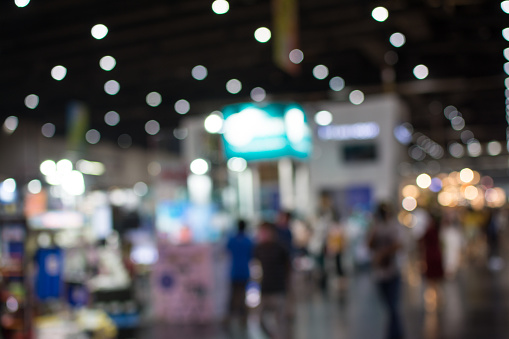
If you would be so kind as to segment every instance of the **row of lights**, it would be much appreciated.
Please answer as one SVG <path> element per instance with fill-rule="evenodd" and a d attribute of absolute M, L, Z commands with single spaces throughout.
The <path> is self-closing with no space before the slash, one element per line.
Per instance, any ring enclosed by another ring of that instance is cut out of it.
<path fill-rule="evenodd" d="M 509 77 L 505 78 L 505 94 L 506 120 L 509 125 Z M 504 68 L 505 73 L 509 76 L 509 48 L 505 48 L 503 52 L 504 58 L 505 56 L 506 61 L 503 68 Z M 509 1 L 501 1 L 501 8 L 505 13 L 509 14 Z M 502 29 L 502 35 L 505 40 L 509 42 L 509 27 Z M 508 150 L 509 148 L 509 126 L 506 133 L 506 139 Z"/>
<path fill-rule="evenodd" d="M 98 40 L 105 38 L 108 33 L 108 28 L 102 24 L 97 24 L 91 28 L 91 35 Z M 255 32 L 255 40 L 264 43 L 271 39 L 271 31 L 265 27 L 260 27 Z M 211 7 L 216 14 L 224 14 L 230 9 L 227 0 L 216 0 Z M 106 71 L 110 71 L 116 66 L 116 60 L 111 56 L 106 56 L 100 59 L 99 66 Z M 328 78 L 329 70 L 325 65 L 318 65 L 313 68 L 313 74 L 316 79 L 322 80 Z M 57 65 L 51 71 L 51 75 L 55 80 L 60 81 L 64 79 L 68 71 L 63 65 Z M 232 94 L 238 94 L 242 89 L 242 83 L 237 79 L 230 79 L 226 85 L 227 91 Z M 110 95 L 116 95 L 120 90 L 120 84 L 115 80 L 108 80 L 104 86 L 105 92 Z M 372 12 L 373 18 L 380 22 L 386 21 L 390 13 L 383 7 L 377 7 Z M 181 99 L 176 102 L 174 106 L 176 113 L 185 114 L 189 112 L 191 106 L 187 100 Z M 146 98 L 147 104 L 152 107 L 158 107 L 162 101 L 162 96 L 156 92 L 150 92 Z M 193 68 L 191 74 L 197 80 L 202 80 L 206 78 L 208 72 L 205 66 L 199 65 Z M 329 83 L 331 90 L 340 91 L 345 87 L 345 80 L 337 76 L 330 79 Z M 114 126 L 120 122 L 120 115 L 113 110 L 105 114 L 105 122 L 110 126 Z M 389 42 L 396 47 L 401 47 L 406 43 L 406 37 L 398 32 L 391 35 Z M 364 93 L 359 90 L 354 90 L 349 95 L 349 101 L 357 106 L 364 101 Z M 259 86 L 250 91 L 252 100 L 259 102 L 264 100 L 266 96 L 265 90 Z M 156 134 L 161 130 L 158 121 L 150 120 L 145 125 L 145 131 L 152 136 Z M 299 64 L 304 60 L 304 54 L 300 49 L 290 51 L 289 58 L 293 63 Z M 25 99 L 25 105 L 31 109 L 35 109 L 39 103 L 39 96 L 30 93 Z M 89 143 L 94 144 L 100 141 L 100 133 L 96 130 L 89 130 L 86 135 L 86 139 Z M 414 75 L 419 79 L 424 79 L 428 73 L 426 66 L 420 64 L 414 68 Z M 55 132 L 55 125 L 48 123 L 42 126 L 42 134 L 47 137 L 52 137 Z M 129 135 L 122 135 L 123 139 L 130 139 Z M 121 144 L 130 145 L 130 141 Z M 16 0 L 17 5 L 23 2 Z M 25 6 L 30 2 L 26 1 Z"/>

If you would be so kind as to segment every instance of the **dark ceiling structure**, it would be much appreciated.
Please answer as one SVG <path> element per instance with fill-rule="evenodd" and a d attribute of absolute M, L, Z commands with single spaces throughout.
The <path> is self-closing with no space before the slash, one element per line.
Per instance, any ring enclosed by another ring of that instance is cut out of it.
<path fill-rule="evenodd" d="M 410 121 L 416 131 L 427 135 L 445 148 L 451 142 L 460 140 L 460 131 L 454 130 L 442 110 L 452 104 L 462 115 L 467 129 L 481 142 L 506 139 L 504 50 L 509 44 L 502 36 L 502 30 L 509 21 L 509 16 L 502 11 L 499 0 L 403 0 L 381 1 L 355 0 L 299 0 L 299 48 L 305 53 L 299 74 L 291 75 L 277 67 L 272 58 L 273 39 L 263 44 L 254 39 L 253 32 L 262 25 L 273 30 L 271 0 L 231 0 L 229 12 L 218 16 L 211 9 L 212 0 L 33 0 L 24 8 L 17 7 L 13 0 L 0 2 L 0 120 L 14 114 L 22 124 L 25 119 L 41 124 L 54 123 L 58 133 L 64 133 L 67 107 L 73 101 L 85 102 L 90 113 L 90 127 L 98 130 L 104 139 L 115 141 L 123 133 L 131 135 L 134 143 L 146 145 L 149 137 L 144 130 L 145 122 L 154 119 L 160 123 L 162 133 L 173 139 L 172 131 L 184 116 L 175 112 L 174 102 L 186 98 L 191 108 L 187 115 L 207 114 L 226 104 L 250 100 L 250 90 L 261 86 L 272 100 L 313 101 L 333 99 L 346 101 L 351 90 L 358 89 L 367 94 L 396 93 L 408 104 Z M 108 72 L 99 68 L 99 61 L 105 54 L 116 58 L 116 67 Z M 97 40 L 91 36 L 91 27 L 103 23 L 109 30 L 105 39 Z M 390 13 L 385 22 L 375 21 L 371 14 L 376 6 L 385 6 Z M 157 108 L 146 105 L 146 95 L 154 90 L 162 95 L 162 103 Z M 54 80 L 49 73 L 56 64 L 66 66 L 67 76 L 61 81 Z M 199 82 L 190 75 L 195 65 L 206 65 L 209 75 Z M 313 68 L 321 63 L 329 68 L 329 77 L 322 81 L 313 77 Z M 105 125 L 104 114 L 112 109 L 120 114 L 120 123 L 115 126 Z M 330 90 L 328 79 L 341 76 L 347 85 L 341 92 Z M 225 83 L 234 78 L 242 81 L 242 90 L 237 94 L 227 93 Z M 417 80 L 413 73 L 414 66 L 426 64 L 430 74 L 425 80 Z M 114 79 L 121 85 L 117 95 L 107 95 L 104 90 L 105 82 Z M 397 49 L 388 39 L 395 31 L 405 34 L 406 43 Z M 28 109 L 23 102 L 28 94 L 36 94 L 40 100 L 36 109 Z"/>

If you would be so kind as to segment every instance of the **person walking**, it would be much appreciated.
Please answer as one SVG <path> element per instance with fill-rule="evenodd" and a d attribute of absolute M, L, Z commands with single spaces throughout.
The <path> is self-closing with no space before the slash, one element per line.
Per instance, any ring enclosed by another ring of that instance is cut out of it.
<path fill-rule="evenodd" d="M 265 222 L 260 225 L 258 232 L 258 242 L 255 246 L 253 256 L 260 266 L 262 271 L 261 286 L 261 299 L 259 307 L 259 319 L 261 327 L 270 338 L 286 338 L 288 332 L 286 314 L 288 281 L 290 273 L 291 265 L 290 257 L 288 252 L 283 245 L 279 242 L 276 227 L 272 223 Z M 270 321 L 274 326 L 268 325 L 267 318 L 272 316 L 274 321 Z"/>
<path fill-rule="evenodd" d="M 226 247 L 231 257 L 230 281 L 231 285 L 230 306 L 230 317 L 239 315 L 243 324 L 245 325 L 247 321 L 247 308 L 245 302 L 246 287 L 250 278 L 249 264 L 252 259 L 254 244 L 250 237 L 246 233 L 246 222 L 243 220 L 238 220 L 237 225 L 237 232 L 228 239 Z"/>
<path fill-rule="evenodd" d="M 374 223 L 368 235 L 368 245 L 371 251 L 372 257 L 373 272 L 381 299 L 388 312 L 389 320 L 385 339 L 403 339 L 403 334 L 399 310 L 400 288 L 401 284 L 400 269 L 398 263 L 398 254 L 402 246 L 401 226 L 393 216 L 389 206 L 385 204 L 380 204 L 376 211 Z"/>

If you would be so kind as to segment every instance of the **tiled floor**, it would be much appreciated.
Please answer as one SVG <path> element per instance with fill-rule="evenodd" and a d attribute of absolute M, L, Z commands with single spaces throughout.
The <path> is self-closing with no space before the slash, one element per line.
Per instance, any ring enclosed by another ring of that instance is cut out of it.
<path fill-rule="evenodd" d="M 424 283 L 414 274 L 406 273 L 402 305 L 402 311 L 405 328 L 406 339 L 474 339 L 484 338 L 495 339 L 509 338 L 509 270 L 504 268 L 499 271 L 490 271 L 484 263 L 463 268 L 455 280 L 443 282 L 438 289 L 438 302 L 436 310 L 432 310 L 433 297 L 427 305 L 424 300 Z M 290 339 L 346 338 L 351 339 L 383 339 L 385 320 L 385 315 L 368 270 L 350 275 L 346 294 L 342 298 L 336 288 L 329 288 L 328 293 L 323 293 L 301 277 L 298 279 L 295 308 L 295 319 L 291 324 Z M 187 326 L 160 324 L 149 324 L 132 336 L 121 337 L 122 339 L 139 338 L 164 339 L 168 338 L 205 339 L 265 339 L 265 337 L 253 320 L 245 330 L 235 323 L 230 326 L 223 326 L 219 324 Z M 331 279 L 330 286 L 334 287 L 335 280 Z"/>

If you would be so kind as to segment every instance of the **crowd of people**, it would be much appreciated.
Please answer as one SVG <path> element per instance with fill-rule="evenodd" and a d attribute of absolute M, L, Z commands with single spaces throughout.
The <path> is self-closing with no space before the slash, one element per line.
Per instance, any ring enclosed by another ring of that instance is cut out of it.
<path fill-rule="evenodd" d="M 239 316 L 245 325 L 249 313 L 256 315 L 261 327 L 270 338 L 287 338 L 289 328 L 295 309 L 295 299 L 292 275 L 306 271 L 317 290 L 329 293 L 333 287 L 340 296 L 347 292 L 349 276 L 361 270 L 370 272 L 382 303 L 388 313 L 387 339 L 399 339 L 404 337 L 401 315 L 399 311 L 402 286 L 405 282 L 406 266 L 420 273 L 423 289 L 423 298 L 426 311 L 435 311 L 442 281 L 456 279 L 462 265 L 486 265 L 492 271 L 500 270 L 503 264 L 500 251 L 500 235 L 506 226 L 507 215 L 504 209 L 475 210 L 469 207 L 438 209 L 417 208 L 413 213 L 411 225 L 403 226 L 398 220 L 398 213 L 391 204 L 380 203 L 374 211 L 356 211 L 345 217 L 340 217 L 330 197 L 323 195 L 316 220 L 310 223 L 295 218 L 287 211 L 280 211 L 273 223 L 265 221 L 251 228 L 252 232 L 248 232 L 246 222 L 239 219 L 237 231 L 228 239 L 227 249 L 232 259 L 230 317 Z M 246 305 L 246 291 L 253 282 L 259 285 L 260 300 L 249 309 Z"/>

